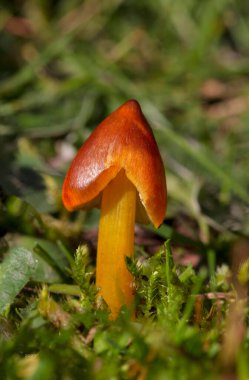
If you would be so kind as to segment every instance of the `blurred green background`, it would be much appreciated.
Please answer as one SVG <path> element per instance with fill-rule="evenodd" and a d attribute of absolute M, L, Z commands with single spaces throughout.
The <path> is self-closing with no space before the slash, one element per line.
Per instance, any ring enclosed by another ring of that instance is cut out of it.
<path fill-rule="evenodd" d="M 216 237 L 227 238 L 232 234 L 249 235 L 248 207 L 249 166 L 249 3 L 243 0 L 211 0 L 207 1 L 187 0 L 146 0 L 138 2 L 117 0 L 101 1 L 52 1 L 48 0 L 32 1 L 2 1 L 0 11 L 0 177 L 3 200 L 12 194 L 29 203 L 39 212 L 50 214 L 57 220 L 68 218 L 61 204 L 61 185 L 66 171 L 77 150 L 98 123 L 127 99 L 134 98 L 138 100 L 152 127 L 165 163 L 169 192 L 168 223 L 172 225 L 179 216 L 183 216 L 184 224 L 196 225 L 191 237 L 206 243 Z M 5 219 L 0 222 L 4 232 L 20 227 Z M 96 220 L 94 212 L 84 216 L 86 225 Z"/>

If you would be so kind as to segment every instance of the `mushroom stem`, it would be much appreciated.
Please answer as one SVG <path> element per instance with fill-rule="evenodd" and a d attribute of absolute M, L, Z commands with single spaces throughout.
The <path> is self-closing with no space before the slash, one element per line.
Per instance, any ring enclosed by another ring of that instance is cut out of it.
<path fill-rule="evenodd" d="M 134 186 L 128 179 L 123 168 L 118 174 L 107 186 L 104 190 L 102 196 L 100 221 L 99 230 L 97 256 L 96 279 L 96 284 L 100 291 L 99 293 L 103 298 L 109 307 L 111 312 L 110 318 L 115 320 L 122 305 L 132 306 L 134 297 L 133 282 L 133 278 L 126 266 L 125 257 L 127 256 L 132 257 L 134 249 L 134 233 L 136 202 L 136 190 Z"/>

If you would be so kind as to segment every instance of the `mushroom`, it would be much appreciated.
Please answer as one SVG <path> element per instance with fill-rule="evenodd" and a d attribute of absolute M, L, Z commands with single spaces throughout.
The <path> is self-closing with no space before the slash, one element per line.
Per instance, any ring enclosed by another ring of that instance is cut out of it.
<path fill-rule="evenodd" d="M 166 211 L 166 184 L 164 166 L 152 131 L 137 101 L 129 100 L 101 122 L 82 146 L 73 161 L 66 175 L 63 186 L 62 195 L 64 206 L 70 211 L 95 207 L 101 207 L 98 239 L 96 273 L 96 285 L 101 295 L 109 307 L 111 320 L 116 318 L 122 305 L 133 308 L 134 292 L 134 280 L 126 265 L 126 256 L 132 257 L 134 249 L 134 222 L 151 223 L 157 228 L 162 222 Z"/>

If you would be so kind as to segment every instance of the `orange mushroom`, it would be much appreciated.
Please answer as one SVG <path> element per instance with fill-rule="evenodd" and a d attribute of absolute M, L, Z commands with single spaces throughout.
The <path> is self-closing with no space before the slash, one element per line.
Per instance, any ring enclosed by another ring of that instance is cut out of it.
<path fill-rule="evenodd" d="M 132 257 L 134 248 L 134 227 L 135 221 L 146 223 L 152 222 L 156 228 L 162 223 L 166 210 L 166 183 L 163 163 L 151 129 L 143 114 L 137 101 L 129 100 L 110 115 L 96 128 L 80 149 L 73 161 L 64 181 L 62 195 L 64 205 L 70 211 L 83 208 L 97 207 L 101 209 L 97 252 L 96 283 L 100 294 L 110 308 L 112 320 L 116 318 L 122 305 L 132 308 L 134 296 L 133 279 L 126 266 L 125 256 Z"/>

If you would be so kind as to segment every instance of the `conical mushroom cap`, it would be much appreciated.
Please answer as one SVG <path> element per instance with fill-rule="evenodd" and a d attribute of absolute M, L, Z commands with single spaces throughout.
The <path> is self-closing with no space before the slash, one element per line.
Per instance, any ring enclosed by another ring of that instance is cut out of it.
<path fill-rule="evenodd" d="M 154 137 L 151 129 L 141 110 L 137 101 L 133 100 L 129 100 L 115 111 L 102 122 L 97 127 L 81 147 L 73 161 L 67 173 L 63 186 L 62 197 L 65 207 L 70 211 L 83 208 L 96 207 L 100 207 L 102 192 L 109 182 L 117 175 L 120 170 L 124 169 L 129 180 L 133 183 L 137 190 L 138 196 L 136 215 L 136 220 L 146 222 L 149 220 L 157 227 L 161 224 L 164 218 L 166 210 L 166 184 L 164 166 Z"/>

